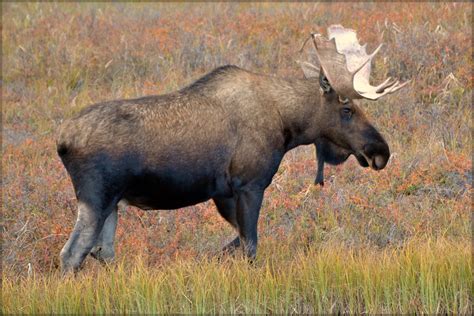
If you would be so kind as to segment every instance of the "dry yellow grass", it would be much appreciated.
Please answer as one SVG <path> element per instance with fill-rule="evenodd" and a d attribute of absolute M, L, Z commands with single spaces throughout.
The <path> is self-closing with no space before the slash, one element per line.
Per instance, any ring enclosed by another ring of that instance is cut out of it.
<path fill-rule="evenodd" d="M 16 281 L 9 279 L 3 280 L 3 299 L 2 312 L 9 314 L 25 313 L 40 314 L 59 313 L 64 314 L 141 313 L 145 314 L 170 313 L 185 313 L 189 314 L 214 313 L 224 314 L 233 313 L 358 313 L 445 313 L 472 314 L 472 271 L 470 245 L 468 241 L 456 244 L 443 240 L 431 241 L 413 241 L 400 248 L 387 248 L 380 252 L 369 249 L 352 249 L 336 244 L 289 255 L 289 247 L 281 244 L 264 246 L 262 258 L 251 266 L 244 260 L 232 259 L 220 262 L 213 259 L 189 260 L 177 260 L 171 265 L 152 268 L 140 260 L 135 261 L 132 266 L 122 263 L 107 269 L 103 268 L 93 272 L 84 272 L 74 278 L 63 279 L 56 274 L 48 275 L 35 275 Z"/>

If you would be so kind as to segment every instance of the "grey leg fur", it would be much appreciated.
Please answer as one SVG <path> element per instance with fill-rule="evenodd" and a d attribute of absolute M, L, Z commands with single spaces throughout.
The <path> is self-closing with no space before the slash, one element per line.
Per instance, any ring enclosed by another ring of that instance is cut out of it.
<path fill-rule="evenodd" d="M 84 259 L 96 243 L 102 229 L 106 216 L 108 216 L 111 210 L 102 211 L 91 206 L 92 203 L 86 203 L 79 200 L 78 207 L 78 217 L 73 231 L 71 234 L 69 239 L 62 249 L 60 254 L 61 260 L 61 267 L 63 272 L 74 271 L 78 271 Z"/>
<path fill-rule="evenodd" d="M 111 212 L 111 213 L 106 219 L 103 227 L 96 244 L 92 249 L 90 253 L 92 257 L 104 263 L 108 263 L 113 261 L 115 254 L 114 250 L 114 246 L 115 234 L 117 225 L 118 215 L 117 208 Z"/>

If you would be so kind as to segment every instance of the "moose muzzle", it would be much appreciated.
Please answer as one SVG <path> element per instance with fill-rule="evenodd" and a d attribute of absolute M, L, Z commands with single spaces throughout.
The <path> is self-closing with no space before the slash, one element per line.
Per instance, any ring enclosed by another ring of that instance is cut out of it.
<path fill-rule="evenodd" d="M 388 146 L 386 142 L 382 139 L 383 140 L 364 145 L 363 149 L 360 153 L 366 161 L 367 166 L 369 166 L 375 170 L 381 170 L 386 166 L 388 161 L 390 157 L 390 151 Z M 361 157 L 356 156 L 361 164 Z"/>

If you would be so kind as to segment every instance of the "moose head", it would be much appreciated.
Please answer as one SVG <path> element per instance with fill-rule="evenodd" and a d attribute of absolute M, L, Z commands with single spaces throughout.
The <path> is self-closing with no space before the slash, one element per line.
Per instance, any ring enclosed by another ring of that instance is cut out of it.
<path fill-rule="evenodd" d="M 375 170 L 382 170 L 386 165 L 390 156 L 389 148 L 385 140 L 375 128 L 369 123 L 357 101 L 361 99 L 376 100 L 383 96 L 397 91 L 406 85 L 409 81 L 402 83 L 390 77 L 377 86 L 372 86 L 369 81 L 371 69 L 371 61 L 383 45 L 378 46 L 372 54 L 367 54 L 365 45 L 361 46 L 354 30 L 345 28 L 340 25 L 333 25 L 328 28 L 328 39 L 319 34 L 311 34 L 320 68 L 306 62 L 301 64 L 307 77 L 313 77 L 318 75 L 323 99 L 320 117 L 321 130 L 325 132 L 315 141 L 318 163 L 318 169 L 315 183 L 323 185 L 324 181 L 323 171 L 325 162 L 334 165 L 343 163 L 350 155 L 354 155 L 362 167 L 370 167 Z"/>

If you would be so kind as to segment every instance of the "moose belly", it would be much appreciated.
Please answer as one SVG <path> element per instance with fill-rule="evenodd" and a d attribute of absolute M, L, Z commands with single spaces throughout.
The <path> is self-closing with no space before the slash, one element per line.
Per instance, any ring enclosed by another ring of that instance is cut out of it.
<path fill-rule="evenodd" d="M 192 205 L 206 201 L 216 196 L 231 196 L 232 191 L 225 178 L 211 175 L 199 175 L 186 173 L 174 172 L 172 176 L 161 173 L 149 173 L 136 176 L 129 182 L 128 187 L 123 196 L 127 203 L 145 210 L 156 209 L 176 209 Z"/>

